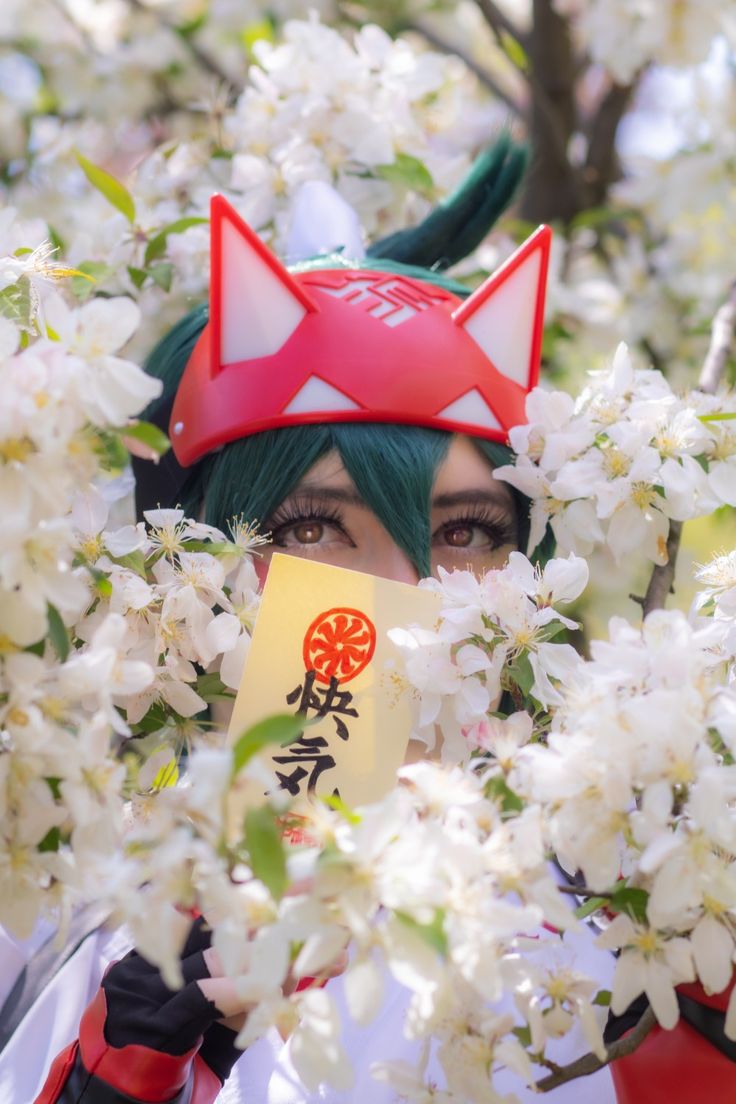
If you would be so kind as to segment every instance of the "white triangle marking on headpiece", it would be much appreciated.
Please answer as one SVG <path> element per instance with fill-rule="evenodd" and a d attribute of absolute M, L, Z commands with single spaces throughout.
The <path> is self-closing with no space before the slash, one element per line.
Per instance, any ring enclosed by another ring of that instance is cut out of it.
<path fill-rule="evenodd" d="M 283 414 L 293 414 L 314 413 L 345 410 L 358 410 L 362 407 L 339 390 L 316 376 L 311 376 L 283 410 Z"/>
<path fill-rule="evenodd" d="M 456 324 L 464 328 L 489 359 L 499 372 L 528 391 L 536 381 L 541 343 L 546 279 L 551 237 L 550 227 L 541 226 L 452 314 Z"/>
<path fill-rule="evenodd" d="M 527 387 L 529 379 L 540 269 L 542 257 L 540 250 L 535 250 L 487 299 L 465 322 L 466 330 L 501 373 L 523 387 Z"/>
<path fill-rule="evenodd" d="M 504 429 L 476 387 L 462 396 L 437 413 L 436 417 L 475 426 L 486 429 Z"/>
<path fill-rule="evenodd" d="M 229 218 L 222 218 L 221 223 L 221 273 L 220 360 L 223 365 L 270 355 L 280 350 L 307 313 L 305 306 L 296 298 L 274 270 L 258 253 Z"/>

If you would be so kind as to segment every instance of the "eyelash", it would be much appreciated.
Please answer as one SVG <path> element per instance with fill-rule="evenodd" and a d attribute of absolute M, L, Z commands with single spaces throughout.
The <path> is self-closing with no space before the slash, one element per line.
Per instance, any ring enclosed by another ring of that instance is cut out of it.
<path fill-rule="evenodd" d="M 492 509 L 480 508 L 474 513 L 469 512 L 461 516 L 447 520 L 440 525 L 433 536 L 440 532 L 465 527 L 476 527 L 482 529 L 495 547 L 501 547 L 506 544 L 516 543 L 517 535 L 515 524 L 502 513 L 495 513 Z M 459 547 L 458 551 L 467 553 L 467 549 Z"/>
<path fill-rule="evenodd" d="M 289 529 L 298 525 L 312 522 L 326 524 L 333 526 L 350 539 L 344 525 L 344 517 L 339 509 L 327 507 L 323 502 L 305 498 L 291 500 L 278 507 L 267 524 L 266 529 L 271 532 L 274 545 L 282 543 L 281 539 Z M 439 533 L 456 528 L 469 527 L 478 527 L 486 533 L 495 548 L 515 542 L 517 537 L 515 524 L 503 514 L 494 512 L 492 509 L 480 508 L 475 513 L 467 512 L 460 516 L 449 519 L 441 524 L 431 536 L 432 542 Z"/>
<path fill-rule="evenodd" d="M 270 519 L 266 528 L 271 532 L 273 544 L 280 544 L 280 539 L 287 530 L 298 525 L 312 522 L 329 524 L 333 526 L 346 536 L 349 536 L 344 527 L 344 517 L 337 508 L 329 508 L 322 502 L 318 502 L 308 499 L 294 499 L 279 506 Z"/>

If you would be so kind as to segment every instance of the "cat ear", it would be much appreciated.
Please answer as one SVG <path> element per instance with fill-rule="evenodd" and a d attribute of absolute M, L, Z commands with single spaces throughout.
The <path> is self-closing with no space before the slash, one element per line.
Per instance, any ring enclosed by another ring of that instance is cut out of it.
<path fill-rule="evenodd" d="M 453 313 L 453 320 L 471 336 L 499 372 L 528 391 L 534 387 L 538 379 L 542 337 L 546 283 L 552 230 L 546 226 L 540 226 L 530 238 Z"/>
<path fill-rule="evenodd" d="M 212 363 L 215 373 L 224 365 L 271 355 L 283 347 L 307 313 L 318 309 L 311 299 L 254 232 L 221 195 L 214 195 L 211 201 L 211 249 L 210 318 Z"/>

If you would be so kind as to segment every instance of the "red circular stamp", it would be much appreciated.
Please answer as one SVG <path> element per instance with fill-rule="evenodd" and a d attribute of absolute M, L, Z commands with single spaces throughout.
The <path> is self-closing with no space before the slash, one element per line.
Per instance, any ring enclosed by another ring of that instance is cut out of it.
<path fill-rule="evenodd" d="M 336 678 L 338 683 L 344 683 L 356 677 L 370 662 L 375 651 L 376 641 L 376 630 L 371 620 L 359 610 L 341 607 L 337 607 L 320 614 L 311 623 L 305 635 L 303 647 L 303 657 L 306 670 L 314 670 L 316 681 L 329 685 L 330 678 Z"/>

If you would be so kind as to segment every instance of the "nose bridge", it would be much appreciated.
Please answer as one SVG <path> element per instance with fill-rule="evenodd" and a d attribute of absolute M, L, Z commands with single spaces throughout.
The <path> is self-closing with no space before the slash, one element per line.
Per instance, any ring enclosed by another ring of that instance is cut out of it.
<path fill-rule="evenodd" d="M 384 578 L 413 585 L 417 584 L 420 577 L 417 569 L 404 551 L 392 541 L 386 541 L 380 555 L 370 569 L 372 573 Z"/>

